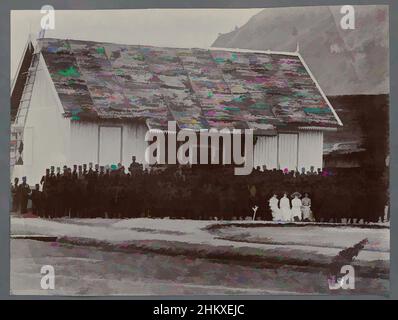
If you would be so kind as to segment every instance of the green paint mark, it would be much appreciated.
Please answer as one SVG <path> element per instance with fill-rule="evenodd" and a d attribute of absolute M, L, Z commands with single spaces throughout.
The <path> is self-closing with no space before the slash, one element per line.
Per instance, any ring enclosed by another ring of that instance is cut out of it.
<path fill-rule="evenodd" d="M 267 64 L 263 64 L 263 67 L 268 70 L 273 70 L 274 67 L 273 66 L 271 63 L 265 63 Z"/>
<path fill-rule="evenodd" d="M 72 117 L 70 118 L 73 120 L 80 120 L 80 117 L 78 116 L 79 112 L 79 110 L 72 110 L 71 113 Z"/>
<path fill-rule="evenodd" d="M 307 74 L 307 72 L 305 68 L 301 66 L 297 68 L 297 72 L 300 74 Z"/>
<path fill-rule="evenodd" d="M 297 91 L 299 92 L 295 92 L 294 95 L 298 97 L 309 97 L 310 95 L 308 92 L 304 91 Z"/>
<path fill-rule="evenodd" d="M 224 110 L 233 111 L 240 111 L 240 108 L 236 107 L 225 107 Z"/>
<path fill-rule="evenodd" d="M 96 47 L 96 52 L 99 54 L 105 54 L 105 48 L 103 47 L 98 47 L 97 49 Z"/>
<path fill-rule="evenodd" d="M 133 58 L 134 60 L 143 61 L 145 60 L 144 55 L 140 54 L 136 54 L 138 55 L 134 55 Z"/>
<path fill-rule="evenodd" d="M 291 100 L 290 97 L 284 96 L 280 98 L 281 102 L 289 102 Z"/>
<path fill-rule="evenodd" d="M 67 69 L 62 70 L 58 71 L 58 74 L 62 76 L 69 77 L 79 77 L 80 75 L 80 74 L 74 66 L 72 66 Z"/>
<path fill-rule="evenodd" d="M 264 109 L 268 109 L 269 107 L 268 105 L 262 102 L 259 102 L 255 103 L 251 105 L 250 106 L 251 109 L 259 109 L 263 110 Z"/>
<path fill-rule="evenodd" d="M 330 108 L 311 108 L 307 107 L 303 109 L 305 111 L 303 112 L 310 113 L 321 114 L 325 113 L 329 113 L 332 112 L 328 109 Z"/>
<path fill-rule="evenodd" d="M 164 56 L 163 59 L 167 61 L 173 61 L 174 59 L 174 57 L 170 56 Z"/>
<path fill-rule="evenodd" d="M 225 60 L 225 59 L 221 57 L 217 57 L 216 59 L 215 57 L 215 62 L 221 64 L 219 63 L 223 63 Z"/>
<path fill-rule="evenodd" d="M 209 98 L 213 97 L 213 92 L 211 91 L 210 90 L 207 94 L 208 99 Z"/>
<path fill-rule="evenodd" d="M 123 71 L 124 70 L 118 69 L 117 69 L 115 73 L 117 73 L 115 74 L 119 76 L 124 74 Z"/>
<path fill-rule="evenodd" d="M 243 102 L 245 97 L 243 96 L 237 96 L 239 97 L 234 97 L 232 100 L 236 102 Z"/>
<path fill-rule="evenodd" d="M 231 59 L 232 61 L 236 61 L 238 58 L 236 53 L 232 53 L 231 55 Z"/>

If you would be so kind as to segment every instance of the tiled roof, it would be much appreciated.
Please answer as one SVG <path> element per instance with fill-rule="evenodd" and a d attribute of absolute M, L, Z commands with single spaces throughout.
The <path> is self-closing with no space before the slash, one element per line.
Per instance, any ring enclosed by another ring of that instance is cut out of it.
<path fill-rule="evenodd" d="M 176 120 L 179 127 L 197 130 L 205 128 L 239 128 L 272 129 L 276 127 L 289 125 L 327 127 L 339 126 L 338 118 L 317 85 L 298 54 L 237 51 L 229 51 L 218 49 L 186 49 L 104 43 L 86 41 L 51 39 L 39 39 L 41 51 L 65 112 L 72 120 L 103 119 L 144 119 L 150 128 L 165 128 L 168 120 Z"/>

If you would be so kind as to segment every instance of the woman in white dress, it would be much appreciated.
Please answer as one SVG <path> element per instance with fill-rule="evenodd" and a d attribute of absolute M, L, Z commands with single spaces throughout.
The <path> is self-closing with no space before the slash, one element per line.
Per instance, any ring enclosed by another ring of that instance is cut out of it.
<path fill-rule="evenodd" d="M 278 208 L 278 203 L 279 201 L 276 194 L 274 194 L 269 200 L 269 207 L 272 213 L 272 217 L 273 221 L 279 221 L 281 220 L 280 211 L 279 206 Z"/>
<path fill-rule="evenodd" d="M 308 193 L 306 193 L 305 192 L 304 197 L 302 200 L 302 206 L 303 220 L 306 221 L 314 221 L 313 215 L 311 209 L 311 199 L 308 197 Z"/>
<path fill-rule="evenodd" d="M 283 197 L 280 200 L 281 219 L 284 221 L 290 221 L 291 219 L 291 214 L 290 201 L 288 197 L 287 198 L 287 193 L 284 193 Z"/>
<path fill-rule="evenodd" d="M 302 202 L 299 197 L 302 195 L 297 192 L 296 192 L 292 194 L 293 199 L 292 200 L 291 221 L 300 221 L 302 217 L 300 216 L 302 215 L 301 212 Z"/>

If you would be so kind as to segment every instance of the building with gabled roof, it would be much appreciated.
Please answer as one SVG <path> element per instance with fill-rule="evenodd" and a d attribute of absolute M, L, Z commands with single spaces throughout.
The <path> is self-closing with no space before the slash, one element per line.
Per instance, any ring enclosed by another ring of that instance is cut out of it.
<path fill-rule="evenodd" d="M 36 50 L 32 53 L 33 44 L 27 45 L 11 94 L 13 127 L 20 137 L 14 148 L 16 154 L 13 176 L 26 175 L 31 182 L 37 182 L 47 167 L 87 163 L 91 162 L 103 165 L 121 163 L 128 165 L 133 154 L 143 164 L 146 145 L 144 137 L 147 131 L 159 129 L 166 130 L 168 121 L 176 121 L 178 130 L 228 129 L 253 129 L 255 136 L 254 165 L 301 171 L 322 168 L 323 131 L 334 130 L 343 124 L 299 53 L 242 50 L 236 49 L 162 48 L 150 46 L 130 45 L 74 40 L 45 38 L 37 40 Z"/>

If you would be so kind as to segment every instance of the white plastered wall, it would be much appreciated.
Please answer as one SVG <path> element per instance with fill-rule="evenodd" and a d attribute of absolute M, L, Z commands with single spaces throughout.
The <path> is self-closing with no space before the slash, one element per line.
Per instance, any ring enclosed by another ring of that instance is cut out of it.
<path fill-rule="evenodd" d="M 24 134 L 24 150 L 22 155 L 24 163 L 23 165 L 15 165 L 12 173 L 12 177 L 19 177 L 26 176 L 28 184 L 33 185 L 39 182 L 41 178 L 45 173 L 45 169 L 52 165 L 57 166 L 62 166 L 67 163 L 70 136 L 69 119 L 64 118 L 62 114 L 63 110 L 47 69 L 42 56 L 40 56 L 39 64 L 37 70 L 30 103 L 25 125 Z"/>

